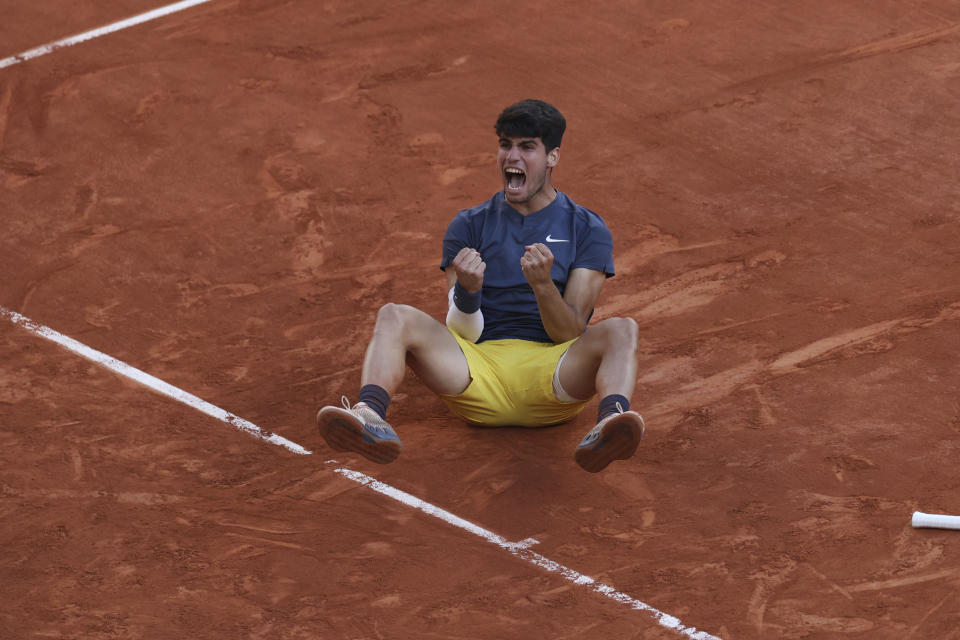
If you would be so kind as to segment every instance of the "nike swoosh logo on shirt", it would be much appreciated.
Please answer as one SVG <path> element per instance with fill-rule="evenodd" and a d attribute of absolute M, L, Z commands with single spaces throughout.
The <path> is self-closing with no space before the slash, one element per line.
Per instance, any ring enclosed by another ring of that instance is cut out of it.
<path fill-rule="evenodd" d="M 546 242 L 551 243 L 569 242 L 569 240 L 565 239 L 556 239 L 552 238 L 552 234 L 546 237 Z"/>

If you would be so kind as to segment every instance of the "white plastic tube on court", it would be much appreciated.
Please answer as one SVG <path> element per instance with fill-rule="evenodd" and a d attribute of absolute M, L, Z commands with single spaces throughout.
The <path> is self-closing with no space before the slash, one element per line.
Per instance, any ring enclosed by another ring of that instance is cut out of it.
<path fill-rule="evenodd" d="M 912 526 L 915 528 L 936 528 L 943 529 L 960 530 L 960 516 L 933 514 L 925 513 L 917 511 L 913 513 L 912 520 Z"/>

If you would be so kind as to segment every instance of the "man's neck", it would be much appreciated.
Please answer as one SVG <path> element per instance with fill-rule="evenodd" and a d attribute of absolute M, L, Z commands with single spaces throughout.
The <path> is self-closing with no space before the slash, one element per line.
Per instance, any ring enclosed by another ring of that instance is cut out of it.
<path fill-rule="evenodd" d="M 524 216 L 541 211 L 552 203 L 557 198 L 557 192 L 555 188 L 549 186 L 537 193 L 538 194 L 526 202 L 520 203 L 512 203 L 508 201 L 506 202 L 519 213 Z"/>

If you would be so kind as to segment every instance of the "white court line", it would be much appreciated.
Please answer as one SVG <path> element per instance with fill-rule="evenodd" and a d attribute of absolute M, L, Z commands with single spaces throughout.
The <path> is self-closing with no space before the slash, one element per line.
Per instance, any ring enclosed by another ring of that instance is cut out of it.
<path fill-rule="evenodd" d="M 341 467 L 335 469 L 336 472 L 356 482 L 393 499 L 481 537 L 520 558 L 550 572 L 558 573 L 569 581 L 581 586 L 586 586 L 598 593 L 634 609 L 647 612 L 662 626 L 696 640 L 721 640 L 711 634 L 683 625 L 680 620 L 626 594 L 617 591 L 613 588 L 529 550 L 530 546 L 538 542 L 534 539 L 530 538 L 518 543 L 509 542 L 500 536 L 453 514 L 362 473 Z"/>
<path fill-rule="evenodd" d="M 108 25 L 50 43 L 0 60 L 0 68 L 11 66 L 52 52 L 61 48 L 70 46 L 137 25 L 208 2 L 213 0 L 184 0 L 179 2 L 146 12 Z"/>
<path fill-rule="evenodd" d="M 709 633 L 685 626 L 680 620 L 609 586 L 529 550 L 538 541 L 530 537 L 520 542 L 510 542 L 501 536 L 414 496 L 359 472 L 338 466 L 335 472 L 372 490 L 473 534 L 544 570 L 558 574 L 577 585 L 586 587 L 623 605 L 650 614 L 659 625 L 695 640 L 721 640 Z M 300 445 L 274 434 L 265 432 L 255 425 L 116 359 L 93 349 L 54 330 L 39 324 L 20 314 L 0 306 L 0 315 L 37 336 L 47 339 L 77 354 L 169 397 L 272 443 L 299 454 L 312 454 Z"/>
<path fill-rule="evenodd" d="M 50 328 L 39 324 L 20 314 L 0 306 L 0 316 L 5 316 L 12 322 L 39 336 L 51 341 L 77 354 L 128 378 L 146 386 L 161 394 L 187 405 L 205 414 L 232 425 L 255 436 L 299 454 L 311 454 L 304 447 L 278 435 L 262 431 L 258 426 L 221 409 L 193 395 L 112 357 L 89 347 Z"/>

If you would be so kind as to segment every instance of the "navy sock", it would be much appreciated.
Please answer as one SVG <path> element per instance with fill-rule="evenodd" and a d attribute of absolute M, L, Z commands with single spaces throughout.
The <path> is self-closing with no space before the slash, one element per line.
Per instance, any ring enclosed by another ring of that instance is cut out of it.
<path fill-rule="evenodd" d="M 386 412 L 390 402 L 390 394 L 380 386 L 372 384 L 367 384 L 362 387 L 359 395 L 358 402 L 363 402 L 378 414 L 382 419 L 386 420 Z"/>
<path fill-rule="evenodd" d="M 629 410 L 629 400 L 624 396 L 616 394 L 612 394 L 603 398 L 599 404 L 597 423 L 612 413 L 617 413 L 617 403 L 619 403 L 623 411 L 625 412 Z"/>

